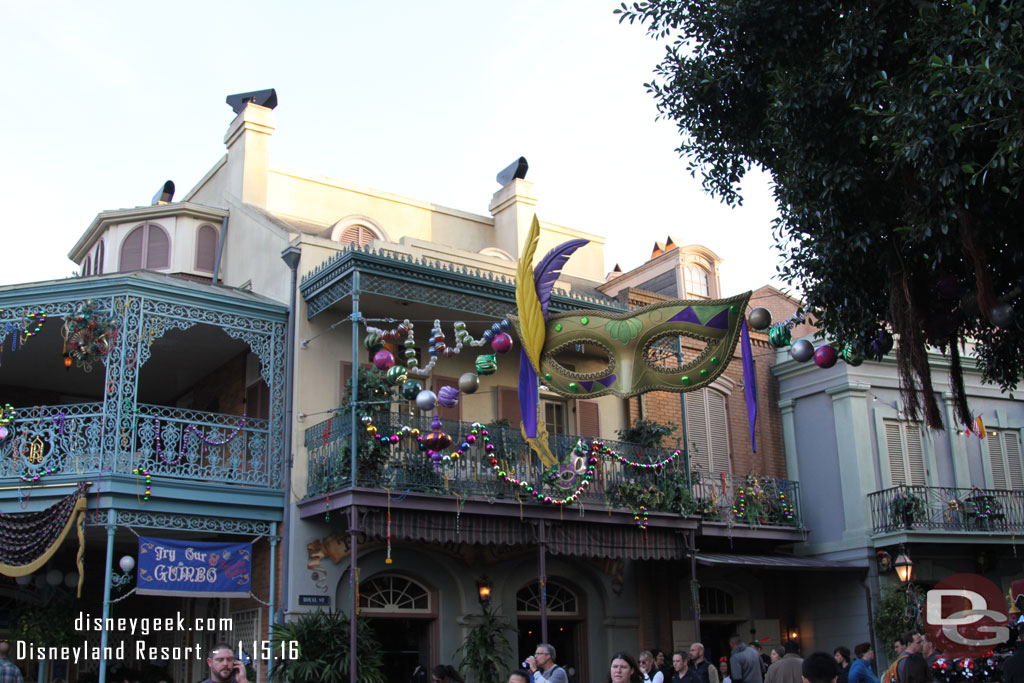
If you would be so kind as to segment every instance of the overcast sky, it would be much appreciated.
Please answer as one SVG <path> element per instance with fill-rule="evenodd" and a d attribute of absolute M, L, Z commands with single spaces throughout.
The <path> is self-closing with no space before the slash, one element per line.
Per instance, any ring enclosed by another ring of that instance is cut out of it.
<path fill-rule="evenodd" d="M 76 270 L 66 254 L 99 211 L 146 204 L 165 179 L 176 182 L 179 199 L 224 152 L 222 137 L 234 115 L 223 99 L 230 93 L 274 87 L 279 95 L 271 164 L 353 182 L 487 216 L 496 172 L 521 155 L 528 158 L 541 219 L 606 236 L 606 269 L 618 262 L 626 271 L 648 259 L 653 243 L 671 234 L 682 244 L 702 243 L 723 258 L 722 282 L 726 295 L 757 287 L 772 279 L 778 259 L 770 232 L 775 210 L 766 178 L 758 174 L 746 181 L 744 207 L 731 210 L 703 193 L 674 151 L 679 139 L 672 122 L 655 122 L 655 104 L 643 87 L 664 49 L 638 26 L 618 25 L 614 3 L 578 0 L 495 2 L 218 2 L 214 3 L 64 2 L 31 3 L 0 0 L 0 53 L 5 73 L 1 115 L 0 195 L 4 200 L 6 248 L 0 251 L 0 284 L 68 277 Z"/>

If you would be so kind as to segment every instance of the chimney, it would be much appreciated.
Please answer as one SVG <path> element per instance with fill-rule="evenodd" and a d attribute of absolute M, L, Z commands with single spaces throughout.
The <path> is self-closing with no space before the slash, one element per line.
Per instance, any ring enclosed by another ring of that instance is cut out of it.
<path fill-rule="evenodd" d="M 612 271 L 606 275 L 606 282 L 611 281 L 611 280 L 620 276 L 623 274 L 620 265 L 616 263 Z"/>
<path fill-rule="evenodd" d="M 525 180 L 525 159 L 521 158 L 498 176 L 499 182 L 508 180 L 507 184 L 494 194 L 488 208 L 494 219 L 494 246 L 505 251 L 514 257 L 518 258 L 521 246 L 529 232 L 536 209 L 537 201 L 533 183 Z M 505 174 L 514 168 L 519 171 Z M 509 180 L 508 175 L 514 176 Z"/>
<path fill-rule="evenodd" d="M 226 166 L 229 190 L 244 202 L 263 208 L 267 207 L 267 190 L 269 163 L 269 142 L 274 130 L 274 118 L 271 109 L 249 101 L 231 123 L 224 138 L 224 142 L 228 150 L 228 161 Z"/>

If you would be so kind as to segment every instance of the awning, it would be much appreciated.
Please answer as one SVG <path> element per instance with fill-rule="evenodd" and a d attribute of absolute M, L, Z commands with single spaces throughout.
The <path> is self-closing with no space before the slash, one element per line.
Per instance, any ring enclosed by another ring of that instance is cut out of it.
<path fill-rule="evenodd" d="M 768 568 L 818 570 L 867 570 L 866 566 L 848 563 L 810 558 L 789 556 L 743 555 L 733 554 L 721 554 L 697 552 L 697 563 L 708 566 L 717 566 L 724 565 L 761 567 Z"/>

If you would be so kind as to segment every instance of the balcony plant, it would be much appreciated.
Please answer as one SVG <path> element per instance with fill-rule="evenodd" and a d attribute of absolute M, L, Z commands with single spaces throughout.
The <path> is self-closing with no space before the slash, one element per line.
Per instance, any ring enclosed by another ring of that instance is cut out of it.
<path fill-rule="evenodd" d="M 893 498 L 890 504 L 890 515 L 894 525 L 909 529 L 916 523 L 922 521 L 925 511 L 925 501 L 920 497 L 911 493 L 907 488 L 902 488 Z"/>
<path fill-rule="evenodd" d="M 342 612 L 317 612 L 301 614 L 294 621 L 273 626 L 273 652 L 288 651 L 290 641 L 297 642 L 299 656 L 293 659 L 282 657 L 275 658 L 273 677 L 277 680 L 284 680 L 296 683 L 315 681 L 322 683 L 343 683 L 349 681 L 349 644 L 350 624 L 348 615 Z M 356 619 L 358 683 L 385 683 L 380 645 L 370 624 L 364 619 Z"/>
<path fill-rule="evenodd" d="M 652 420 L 642 418 L 634 422 L 632 426 L 616 431 L 620 441 L 628 442 L 643 447 L 661 447 L 663 439 L 676 431 L 679 427 L 673 423 L 662 424 Z"/>
<path fill-rule="evenodd" d="M 369 368 L 360 370 L 355 410 L 359 427 L 362 426 L 364 418 L 374 419 L 382 410 L 386 410 L 390 402 L 396 398 L 394 389 L 386 379 L 385 373 L 375 368 Z M 385 466 L 391 449 L 377 440 L 360 433 L 357 452 L 357 464 L 359 479 L 365 481 L 377 481 Z M 350 477 L 348 440 L 341 441 L 339 473 L 345 479 Z M 346 382 L 346 392 L 337 412 L 338 416 L 350 416 L 352 406 L 352 378 Z"/>

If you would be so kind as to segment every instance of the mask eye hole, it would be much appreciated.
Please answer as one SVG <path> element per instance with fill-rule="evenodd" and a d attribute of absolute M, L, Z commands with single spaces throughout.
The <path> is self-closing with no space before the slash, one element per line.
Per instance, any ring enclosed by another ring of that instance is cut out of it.
<path fill-rule="evenodd" d="M 677 373 L 699 364 L 709 352 L 710 345 L 714 340 L 690 334 L 680 333 L 676 331 L 667 331 L 653 337 L 648 341 L 643 350 L 643 358 L 645 363 L 655 371 L 665 373 Z M 705 345 L 700 349 L 689 348 L 681 343 L 680 337 L 687 337 L 701 342 Z"/>
<path fill-rule="evenodd" d="M 603 344 L 595 340 L 585 339 L 579 339 L 563 343 L 544 354 L 544 359 L 551 363 L 563 375 L 574 379 L 587 380 L 601 379 L 609 375 L 613 372 L 615 364 L 613 353 Z"/>

